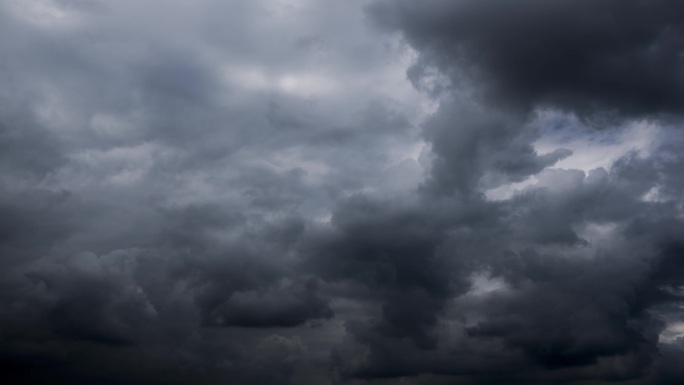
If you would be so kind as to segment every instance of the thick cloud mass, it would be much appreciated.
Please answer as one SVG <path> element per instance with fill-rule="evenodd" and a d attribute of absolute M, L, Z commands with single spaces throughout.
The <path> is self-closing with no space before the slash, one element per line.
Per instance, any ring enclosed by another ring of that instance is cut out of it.
<path fill-rule="evenodd" d="M 349 384 L 624 384 L 671 385 L 684 383 L 684 163 L 682 131 L 684 4 L 671 0 L 357 0 L 327 3 L 310 0 L 151 1 L 9 0 L 0 3 L 0 276 L 0 384 Z"/>
<path fill-rule="evenodd" d="M 406 1 L 401 0 L 378 3 L 372 7 L 373 14 L 387 26 L 402 31 L 411 45 L 422 54 L 410 72 L 413 81 L 421 85 L 433 66 L 451 80 L 455 88 L 471 82 L 489 98 L 499 102 L 532 108 L 539 104 L 576 111 L 598 113 L 625 113 L 631 115 L 669 113 L 681 114 L 684 89 L 681 54 L 684 47 L 684 4 L 675 0 L 601 0 L 584 2 L 575 0 L 506 0 Z"/>

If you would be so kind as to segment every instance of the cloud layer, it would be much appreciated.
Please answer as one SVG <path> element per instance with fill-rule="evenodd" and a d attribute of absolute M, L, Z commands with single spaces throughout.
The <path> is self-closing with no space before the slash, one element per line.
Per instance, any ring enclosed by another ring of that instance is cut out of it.
<path fill-rule="evenodd" d="M 684 357 L 684 237 L 681 112 L 684 7 L 675 1 L 554 0 L 350 1 L 331 4 L 306 0 L 165 2 L 137 1 L 10 0 L 0 5 L 0 152 L 0 379 L 13 384 L 416 384 L 680 384 L 684 379 L 679 363 Z"/>

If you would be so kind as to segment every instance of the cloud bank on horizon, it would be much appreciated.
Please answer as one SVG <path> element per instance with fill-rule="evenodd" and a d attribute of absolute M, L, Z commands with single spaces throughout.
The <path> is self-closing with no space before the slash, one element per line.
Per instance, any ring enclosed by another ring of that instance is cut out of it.
<path fill-rule="evenodd" d="M 0 3 L 0 326 L 0 382 L 15 384 L 328 384 L 332 385 L 553 384 L 680 384 L 684 382 L 684 137 L 684 2 L 673 0 L 360 0 L 325 2 L 311 0 L 199 1 L 8 0 Z"/>

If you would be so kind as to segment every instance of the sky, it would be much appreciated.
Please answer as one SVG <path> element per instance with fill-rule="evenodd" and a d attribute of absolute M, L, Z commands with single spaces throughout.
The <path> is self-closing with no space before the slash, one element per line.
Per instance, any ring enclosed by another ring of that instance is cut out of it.
<path fill-rule="evenodd" d="M 684 383 L 684 67 L 684 2 L 677 0 L 5 0 L 0 3 L 0 378 L 1 384 L 260 385 L 489 385 L 493 384 L 672 385 Z"/>

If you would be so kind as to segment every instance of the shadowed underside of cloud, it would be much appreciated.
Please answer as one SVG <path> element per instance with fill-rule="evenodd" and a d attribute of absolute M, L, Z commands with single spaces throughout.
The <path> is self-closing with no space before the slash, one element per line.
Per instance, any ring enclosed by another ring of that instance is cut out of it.
<path fill-rule="evenodd" d="M 325 4 L 311 1 L 199 1 L 190 3 L 123 0 L 115 3 L 56 0 L 10 1 L 0 4 L 0 77 L 6 86 L 0 90 L 0 382 L 15 384 L 417 384 L 678 384 L 683 382 L 684 209 L 681 118 L 684 5 L 668 0 L 558 0 L 354 1 Z M 586 159 L 586 147 L 606 154 L 601 168 Z M 642 131 L 644 138 L 624 138 Z"/>
<path fill-rule="evenodd" d="M 602 0 L 587 2 L 572 0 L 525 0 L 515 1 L 497 0 L 475 1 L 466 0 L 413 2 L 400 0 L 378 2 L 371 7 L 372 14 L 386 26 L 400 31 L 421 55 L 409 73 L 414 84 L 424 84 L 433 67 L 449 79 L 452 89 L 471 84 L 488 99 L 500 103 L 528 108 L 540 105 L 584 113 L 639 115 L 682 112 L 681 100 L 684 89 L 682 65 L 684 6 L 676 0 L 641 1 Z"/>

